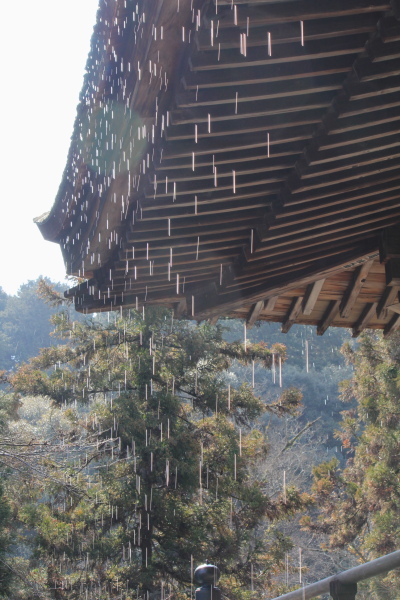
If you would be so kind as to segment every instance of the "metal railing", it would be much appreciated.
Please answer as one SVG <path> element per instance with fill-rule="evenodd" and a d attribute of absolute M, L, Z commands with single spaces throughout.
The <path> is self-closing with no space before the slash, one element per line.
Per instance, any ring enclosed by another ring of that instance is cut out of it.
<path fill-rule="evenodd" d="M 275 598 L 272 600 L 309 600 L 325 593 L 331 593 L 333 588 L 336 588 L 335 596 L 338 600 L 349 597 L 345 589 L 354 586 L 356 592 L 356 586 L 353 585 L 363 580 L 386 573 L 396 568 L 400 567 L 400 550 L 350 569 L 326 578 Z M 339 590 L 337 584 L 341 584 L 343 589 L 343 596 Z"/>

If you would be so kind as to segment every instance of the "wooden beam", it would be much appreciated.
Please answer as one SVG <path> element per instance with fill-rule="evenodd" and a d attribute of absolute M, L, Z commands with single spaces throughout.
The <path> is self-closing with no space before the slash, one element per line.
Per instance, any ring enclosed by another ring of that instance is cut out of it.
<path fill-rule="evenodd" d="M 304 156 L 309 166 L 317 168 L 320 165 L 337 161 L 338 159 L 344 161 L 351 160 L 354 162 L 361 158 L 374 152 L 388 148 L 398 149 L 399 134 L 395 131 L 390 135 L 385 136 L 385 138 L 379 141 L 379 148 L 377 148 L 376 140 L 370 140 L 366 142 L 359 142 L 356 140 L 352 143 L 347 144 L 338 158 L 337 148 L 330 148 L 326 150 L 322 150 L 317 146 L 312 146 L 304 151 Z M 397 92 L 400 91 L 400 83 Z"/>
<path fill-rule="evenodd" d="M 369 271 L 374 261 L 371 260 L 366 262 L 362 265 L 356 268 L 353 274 L 351 282 L 346 291 L 340 304 L 340 313 L 342 318 L 348 317 L 356 301 L 361 289 L 365 282 Z"/>
<path fill-rule="evenodd" d="M 353 203 L 361 208 L 370 204 L 379 202 L 389 200 L 399 195 L 400 182 L 385 185 L 382 192 L 382 185 L 372 187 L 367 191 L 365 190 L 360 193 L 354 194 L 341 194 L 311 201 L 292 203 L 286 207 L 284 212 L 276 214 L 276 223 L 281 222 L 291 217 L 302 218 L 306 219 L 308 214 L 320 209 L 338 207 L 346 206 L 346 202 Z M 383 161 L 393 152 L 393 147 L 387 152 L 385 152 L 386 156 Z M 340 161 L 341 167 L 347 169 L 344 162 Z M 348 169 L 354 164 L 350 161 Z M 324 168 L 320 171 L 324 174 Z"/>
<path fill-rule="evenodd" d="M 377 302 L 373 302 L 375 303 L 370 303 L 366 304 L 359 318 L 352 329 L 352 337 L 355 338 L 366 328 L 368 324 L 375 312 L 377 307 Z"/>
<path fill-rule="evenodd" d="M 322 39 L 358 34 L 362 32 L 371 33 L 376 30 L 376 15 L 372 14 L 357 15 L 344 17 L 340 17 L 335 19 L 312 21 L 307 22 L 307 40 Z M 299 41 L 299 34 L 296 28 L 290 23 L 283 22 L 269 25 L 274 45 L 284 43 Z M 221 45 L 221 50 L 227 48 L 237 48 L 238 44 L 237 33 L 237 26 L 229 28 L 222 28 L 219 32 L 218 37 L 218 41 Z M 196 45 L 200 51 L 215 51 L 215 46 L 211 46 L 210 37 L 210 31 L 205 28 L 199 30 L 196 36 Z M 260 46 L 265 47 L 265 28 L 252 28 L 252 33 L 247 42 L 247 47 L 254 46 Z M 388 35 L 389 31 L 388 26 L 385 29 Z M 395 23 L 388 24 L 395 28 Z"/>
<path fill-rule="evenodd" d="M 281 331 L 283 333 L 287 333 L 295 322 L 299 315 L 301 311 L 302 302 L 304 297 L 300 296 L 293 299 L 289 310 L 282 324 Z"/>
<path fill-rule="evenodd" d="M 394 312 L 398 314 L 400 314 L 400 302 L 398 302 L 388 306 L 388 308 L 389 310 Z"/>
<path fill-rule="evenodd" d="M 369 233 L 374 230 L 374 226 L 360 231 L 354 231 L 350 240 L 347 232 L 339 233 L 335 235 L 326 235 L 317 240 L 310 237 L 303 241 L 291 240 L 287 245 L 276 246 L 259 250 L 257 254 L 257 261 L 251 261 L 255 269 L 263 264 L 262 260 L 275 263 L 283 262 L 287 258 L 289 262 L 295 260 L 297 255 L 299 257 L 314 255 L 314 260 L 319 259 L 319 251 L 321 251 L 321 256 L 325 256 L 330 249 L 335 248 L 338 254 L 357 245 L 361 250 L 360 255 L 375 252 L 376 244 L 369 243 L 369 239 L 374 236 Z M 364 242 L 365 244 L 365 251 L 363 251 L 363 240 L 368 240 Z"/>
<path fill-rule="evenodd" d="M 285 229 L 278 234 L 275 230 L 273 235 L 269 236 L 266 234 L 260 237 L 263 243 L 262 251 L 265 256 L 268 249 L 281 247 L 284 248 L 293 243 L 300 246 L 300 243 L 308 240 L 316 245 L 320 241 L 315 238 L 323 237 L 324 241 L 329 235 L 333 240 L 340 239 L 338 234 L 351 231 L 347 234 L 349 238 L 360 230 L 365 231 L 379 231 L 379 225 L 389 223 L 400 218 L 400 208 L 396 209 L 395 203 L 391 208 L 386 210 L 381 214 L 378 209 L 376 212 L 369 211 L 367 216 L 357 216 L 355 211 L 351 216 L 347 215 L 347 220 L 340 220 L 338 216 L 329 226 L 321 222 L 313 228 L 304 226 L 301 231 L 296 231 L 295 226 Z M 257 248 L 253 255 L 246 246 L 245 251 L 247 260 L 251 261 L 262 258 L 261 251 Z"/>
<path fill-rule="evenodd" d="M 237 309 L 245 303 L 249 304 L 270 296 L 278 296 L 290 289 L 305 286 L 317 279 L 322 279 L 348 268 L 355 261 L 360 261 L 362 257 L 370 256 L 374 251 L 374 243 L 369 242 L 362 245 L 362 253 L 359 247 L 348 252 L 339 253 L 333 265 L 333 260 L 329 259 L 322 264 L 316 259 L 313 264 L 284 278 L 271 278 L 256 285 L 246 286 L 245 290 L 241 285 L 240 289 L 217 294 L 212 299 L 199 289 L 196 293 L 199 295 L 197 314 L 201 318 L 206 319 L 215 314 L 229 313 Z"/>
<path fill-rule="evenodd" d="M 258 22 L 257 15 L 261 23 L 268 23 L 293 22 L 297 20 L 309 20 L 329 18 L 332 19 L 343 16 L 360 15 L 367 13 L 373 13 L 390 10 L 391 2 L 387 1 L 371 0 L 367 2 L 364 0 L 335 0 L 335 3 L 326 5 L 317 0 L 310 0 L 306 3 L 298 3 L 298 8 L 294 8 L 293 3 L 285 3 L 280 5 L 275 2 L 270 5 L 266 11 L 254 12 L 254 20 Z M 223 22 L 225 26 L 232 23 L 233 19 L 229 14 L 230 10 L 225 13 L 223 13 L 224 17 Z M 252 10 L 256 11 L 256 4 L 271 4 L 263 0 L 255 0 L 251 4 Z M 230 9 L 231 5 L 231 0 L 220 0 L 218 3 L 219 8 L 224 4 Z M 238 20 L 238 26 L 246 28 L 246 22 L 244 18 Z M 236 4 L 247 4 L 249 0 L 236 0 Z"/>
<path fill-rule="evenodd" d="M 367 58 L 358 59 L 353 68 L 357 76 L 360 81 L 371 81 L 385 77 L 400 75 L 400 65 L 399 60 L 391 60 L 384 62 L 372 63 L 369 57 Z"/>
<path fill-rule="evenodd" d="M 398 156 L 393 151 L 388 153 L 388 157 L 389 163 L 385 163 L 385 157 L 382 157 L 382 164 L 380 169 L 378 164 L 373 166 L 369 165 L 359 167 L 356 165 L 352 165 L 356 173 L 351 173 L 345 170 L 329 173 L 321 183 L 320 177 L 323 171 L 320 167 L 318 175 L 308 178 L 304 177 L 309 169 L 306 165 L 306 172 L 301 174 L 294 182 L 295 193 L 309 193 L 315 190 L 320 194 L 324 195 L 325 189 L 329 191 L 333 188 L 335 195 L 339 195 L 347 191 L 353 192 L 368 186 L 390 182 L 390 186 L 396 179 L 393 175 L 392 171 L 398 171 L 399 163 Z M 367 178 L 359 188 L 351 184 L 352 180 L 358 177 L 363 178 Z M 379 152 L 380 148 L 373 144 L 373 150 Z M 312 201 L 317 198 L 313 195 L 310 200 Z M 347 160 L 346 157 L 342 157 Z"/>
<path fill-rule="evenodd" d="M 191 68 L 192 72 L 201 71 L 213 71 L 218 70 L 244 68 L 248 69 L 261 66 L 269 66 L 285 63 L 306 62 L 350 54 L 356 55 L 361 52 L 365 43 L 365 34 L 361 33 L 343 38 L 333 38 L 321 41 L 317 40 L 308 42 L 306 51 L 298 53 L 298 43 L 281 44 L 275 47 L 272 56 L 260 52 L 259 48 L 250 46 L 247 50 L 246 57 L 238 55 L 237 48 L 231 50 L 227 49 L 220 55 L 220 60 L 216 61 L 214 56 L 204 52 L 193 55 L 191 59 Z"/>
<path fill-rule="evenodd" d="M 280 131 L 284 129 L 307 126 L 313 125 L 320 122 L 322 117 L 325 113 L 329 103 L 327 102 L 315 109 L 310 110 L 307 108 L 302 111 L 298 111 L 291 113 L 273 115 L 261 116 L 256 119 L 254 117 L 244 118 L 232 116 L 233 123 L 228 121 L 216 121 L 213 125 L 210 132 L 208 131 L 207 124 L 203 122 L 199 127 L 197 137 L 199 142 L 203 141 L 208 142 L 208 148 L 212 148 L 212 143 L 216 138 L 252 134 L 260 132 Z M 194 138 L 194 127 L 190 125 L 172 125 L 168 130 L 166 138 L 169 142 L 192 141 Z"/>
<path fill-rule="evenodd" d="M 235 275 L 235 279 L 231 282 L 227 283 L 227 287 L 233 287 L 237 285 L 247 285 L 259 281 L 265 280 L 266 275 L 270 278 L 284 275 L 287 276 L 288 274 L 313 263 L 317 260 L 322 261 L 336 256 L 343 251 L 348 251 L 357 247 L 352 239 L 352 244 L 338 242 L 335 248 L 331 246 L 329 249 L 326 245 L 318 245 L 317 249 L 310 248 L 299 251 L 297 257 L 295 252 L 283 255 L 280 257 L 276 255 L 272 258 L 268 266 L 268 270 L 257 270 L 254 266 L 245 270 L 239 275 Z M 359 248 L 363 241 L 359 239 Z"/>
<path fill-rule="evenodd" d="M 182 164 L 176 168 L 173 164 L 170 169 L 163 164 L 163 170 L 160 169 L 157 174 L 157 180 L 153 179 L 150 180 L 150 185 L 153 184 L 153 195 L 148 197 L 154 198 L 154 184 L 165 186 L 166 182 L 165 178 L 176 183 L 185 182 L 189 179 L 193 181 L 202 181 L 206 182 L 210 180 L 210 170 L 212 176 L 212 159 L 196 162 L 195 171 L 193 171 L 192 165 L 187 160 L 185 165 Z M 296 161 L 291 156 L 285 159 L 273 157 L 268 157 L 260 155 L 256 161 L 248 160 L 247 157 L 243 157 L 243 161 L 233 161 L 240 163 L 243 167 L 240 174 L 246 177 L 258 174 L 274 173 L 276 178 L 279 172 L 284 172 L 294 167 Z M 221 171 L 221 177 L 225 178 L 228 177 L 232 178 L 232 173 L 223 170 L 226 165 L 225 157 L 220 157 L 214 160 L 214 166 Z M 381 157 L 382 162 L 393 155 L 393 146 L 386 151 L 385 156 Z M 369 158 L 372 165 L 375 157 L 375 156 Z M 220 175 L 217 176 L 219 181 Z"/>
<path fill-rule="evenodd" d="M 249 251 L 248 247 L 245 248 L 246 257 L 249 262 L 259 260 L 259 252 L 263 252 L 265 248 L 269 247 L 286 246 L 293 240 L 299 242 L 304 239 L 309 239 L 312 243 L 314 239 L 315 247 L 318 242 L 316 238 L 331 233 L 338 233 L 350 229 L 352 230 L 348 236 L 349 242 L 351 239 L 353 230 L 351 224 L 354 224 L 354 229 L 360 225 L 378 224 L 380 219 L 393 216 L 393 220 L 400 216 L 398 199 L 395 198 L 387 204 L 385 203 L 377 208 L 373 205 L 367 208 L 362 211 L 363 217 L 359 216 L 361 212 L 360 208 L 352 210 L 349 214 L 346 209 L 336 213 L 333 217 L 327 216 L 325 222 L 323 218 L 314 221 L 311 215 L 309 221 L 298 225 L 297 230 L 294 219 L 289 225 L 276 228 L 271 226 L 270 229 L 260 227 L 256 228 L 263 245 L 254 244 L 253 252 Z M 272 219 L 267 214 L 264 222 L 268 222 L 268 218 Z M 395 267 L 391 267 L 395 275 L 397 272 Z M 399 259 L 391 259 L 394 261 Z"/>
<path fill-rule="evenodd" d="M 329 327 L 339 312 L 340 300 L 335 300 L 337 301 L 332 300 L 329 304 L 327 309 L 323 316 L 323 317 L 317 327 L 317 335 L 323 335 L 328 327 Z"/>
<path fill-rule="evenodd" d="M 346 66 L 344 63 L 341 70 L 336 73 L 329 73 L 329 75 L 321 75 L 317 79 L 310 73 L 301 78 L 288 81 L 283 79 L 274 82 L 273 91 L 270 83 L 255 83 L 247 85 L 241 92 L 238 98 L 238 106 L 251 102 L 266 100 L 270 101 L 275 99 L 294 97 L 298 96 L 316 94 L 327 91 L 333 92 L 341 89 L 343 80 L 343 75 L 346 71 Z M 196 86 L 192 87 L 177 95 L 176 100 L 177 110 L 185 108 L 196 108 L 196 110 L 209 107 L 218 108 L 224 105 L 232 105 L 232 98 L 224 88 L 209 88 L 205 91 L 201 89 L 197 92 Z M 197 103 L 196 100 L 196 91 L 197 93 Z"/>
<path fill-rule="evenodd" d="M 258 319 L 259 316 L 264 307 L 264 301 L 260 300 L 251 307 L 246 323 L 247 324 L 247 328 L 250 329 Z"/>
<path fill-rule="evenodd" d="M 268 69 L 256 67 L 243 72 L 243 69 L 236 69 L 214 72 L 198 72 L 196 73 L 189 71 L 185 73 L 183 82 L 185 90 L 196 90 L 196 80 L 200 90 L 212 89 L 215 90 L 220 90 L 225 87 L 240 86 L 240 91 L 246 86 L 242 93 L 247 95 L 246 88 L 250 85 L 266 84 L 278 81 L 287 83 L 288 80 L 306 79 L 312 77 L 313 72 L 316 77 L 347 72 L 353 62 L 353 55 L 330 57 L 317 61 L 318 64 L 310 62 L 290 64 L 290 62 L 280 65 L 272 65 Z M 200 91 L 200 101 L 208 98 Z"/>
<path fill-rule="evenodd" d="M 263 148 L 265 153 L 266 143 L 266 137 L 265 132 L 253 133 L 248 134 L 244 134 L 236 139 L 229 136 L 217 140 L 215 144 L 211 145 L 209 140 L 204 136 L 199 139 L 196 150 L 196 156 L 210 155 L 210 149 L 215 155 L 228 152 L 242 152 L 252 149 L 259 148 Z M 276 130 L 270 144 L 271 148 L 277 144 L 289 144 L 300 141 L 304 142 L 308 140 L 314 129 L 311 123 L 309 126 L 303 126 L 288 128 L 284 128 Z M 163 154 L 163 160 L 166 160 L 191 157 L 193 150 L 193 140 L 187 140 L 178 144 L 170 143 L 165 146 L 165 151 Z"/>
<path fill-rule="evenodd" d="M 393 304 L 396 300 L 399 289 L 397 286 L 387 286 L 381 298 L 378 303 L 377 308 L 377 319 L 385 318 L 387 315 L 387 309 L 388 305 Z"/>
<path fill-rule="evenodd" d="M 308 285 L 303 299 L 302 307 L 302 311 L 304 315 L 310 315 L 314 307 L 324 283 L 326 279 L 322 279 L 314 282 Z"/>
<path fill-rule="evenodd" d="M 386 338 L 388 337 L 395 331 L 400 328 L 400 314 L 395 314 L 389 322 L 385 327 L 383 331 L 383 337 Z"/>
<path fill-rule="evenodd" d="M 272 312 L 274 309 L 276 302 L 277 301 L 279 296 L 271 296 L 271 297 L 266 300 L 265 299 L 264 307 L 264 311 L 267 313 Z"/>
<path fill-rule="evenodd" d="M 244 103 L 241 98 L 242 107 L 239 115 L 233 115 L 228 112 L 226 105 L 222 103 L 212 108 L 212 124 L 223 121 L 228 121 L 233 128 L 238 121 L 245 119 L 264 117 L 284 114 L 290 111 L 295 111 L 299 112 L 313 109 L 319 109 L 330 105 L 332 90 L 316 92 L 312 101 L 307 95 L 292 96 L 266 99 L 260 100 L 257 97 Z M 172 114 L 172 121 L 173 125 L 203 124 L 208 122 L 208 114 L 210 110 L 210 106 L 197 107 L 194 113 L 193 108 L 176 110 Z M 193 127 L 191 127 L 190 132 L 193 138 Z"/>

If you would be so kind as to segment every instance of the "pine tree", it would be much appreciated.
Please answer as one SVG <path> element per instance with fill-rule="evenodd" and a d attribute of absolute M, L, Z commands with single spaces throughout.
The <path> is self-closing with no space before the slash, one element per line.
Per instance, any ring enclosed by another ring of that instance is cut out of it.
<path fill-rule="evenodd" d="M 362 562 L 373 559 L 398 549 L 400 545 L 400 375 L 400 337 L 398 333 L 385 340 L 379 334 L 367 333 L 361 337 L 358 348 L 354 351 L 348 344 L 344 348 L 345 357 L 354 367 L 354 377 L 342 384 L 342 399 L 352 404 L 351 408 L 342 412 L 341 428 L 336 434 L 347 457 L 344 469 L 336 458 L 314 469 L 314 490 L 320 509 L 318 520 L 313 522 L 311 518 L 303 519 L 303 523 L 308 529 L 328 534 L 330 548 L 346 548 Z M 400 580 L 398 574 L 393 572 L 384 578 L 371 581 L 368 585 L 369 593 L 368 598 L 379 599 L 397 599 Z"/>
<path fill-rule="evenodd" d="M 9 377 L 14 394 L 46 395 L 64 410 L 77 430 L 84 427 L 89 435 L 97 437 L 96 450 L 88 454 L 76 447 L 64 484 L 56 482 L 46 487 L 46 494 L 31 512 L 21 510 L 21 517 L 34 524 L 37 532 L 34 543 L 38 564 L 36 576 L 42 578 L 53 598 L 166 598 L 171 590 L 174 598 L 190 598 L 193 581 L 193 566 L 207 559 L 217 563 L 223 574 L 221 587 L 231 599 L 258 598 L 260 590 L 267 588 L 290 546 L 290 541 L 267 525 L 302 508 L 309 502 L 309 497 L 289 488 L 279 497 L 272 499 L 265 494 L 265 482 L 256 478 L 256 465 L 266 457 L 269 448 L 263 432 L 253 425 L 265 410 L 278 415 L 297 413 L 301 396 L 295 389 L 286 390 L 278 401 L 268 403 L 256 397 L 251 386 L 243 384 L 236 390 L 227 383 L 226 371 L 235 359 L 253 368 L 257 361 L 270 369 L 274 355 L 285 359 L 285 348 L 279 343 L 268 349 L 264 343 L 254 344 L 224 341 L 220 327 L 174 320 L 169 310 L 148 309 L 142 314 L 132 310 L 103 316 L 82 322 L 71 322 L 67 311 L 54 316 L 58 334 L 69 343 L 47 348 Z"/>

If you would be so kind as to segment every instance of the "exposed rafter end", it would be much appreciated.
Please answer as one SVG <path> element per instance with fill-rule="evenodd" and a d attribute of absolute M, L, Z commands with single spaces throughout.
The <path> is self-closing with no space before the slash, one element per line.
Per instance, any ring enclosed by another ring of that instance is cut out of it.
<path fill-rule="evenodd" d="M 329 327 L 339 312 L 340 300 L 335 300 L 337 301 L 332 300 L 329 304 L 327 309 L 323 317 L 317 327 L 317 335 L 323 335 L 328 327 Z"/>
<path fill-rule="evenodd" d="M 388 337 L 395 331 L 400 327 L 400 314 L 395 314 L 386 326 L 383 331 L 383 337 L 386 338 Z"/>
<path fill-rule="evenodd" d="M 352 279 L 343 297 L 342 301 L 340 305 L 340 313 L 342 318 L 347 318 L 349 315 L 356 301 L 361 289 L 364 284 L 369 271 L 374 261 L 372 260 L 366 262 L 360 266 L 354 271 Z"/>
<path fill-rule="evenodd" d="M 246 323 L 247 324 L 247 328 L 250 329 L 255 323 L 258 319 L 260 314 L 264 307 L 264 301 L 262 300 L 254 304 L 251 308 L 248 315 Z"/>
<path fill-rule="evenodd" d="M 377 302 L 373 303 L 368 303 L 364 308 L 359 318 L 352 329 L 352 338 L 358 337 L 363 330 L 367 327 L 369 322 L 377 308 Z"/>
<path fill-rule="evenodd" d="M 273 311 L 275 307 L 276 301 L 277 301 L 279 296 L 273 296 L 265 300 L 264 307 L 264 311 L 267 313 L 269 313 Z"/>
<path fill-rule="evenodd" d="M 300 314 L 303 300 L 302 296 L 293 299 L 289 310 L 282 324 L 281 331 L 283 333 L 287 333 L 295 322 L 299 315 Z"/>
<path fill-rule="evenodd" d="M 325 279 L 321 279 L 314 282 L 308 285 L 303 300 L 302 307 L 302 311 L 304 315 L 310 315 L 317 301 L 319 295 L 323 286 Z"/>
<path fill-rule="evenodd" d="M 396 298 L 396 302 L 394 302 L 390 304 L 387 305 L 388 310 L 390 310 L 398 314 L 400 314 L 400 293 L 398 292 L 397 291 Z"/>
<path fill-rule="evenodd" d="M 378 319 L 385 318 L 387 313 L 387 307 L 395 302 L 397 298 L 399 289 L 397 286 L 387 286 L 377 306 L 377 315 Z"/>

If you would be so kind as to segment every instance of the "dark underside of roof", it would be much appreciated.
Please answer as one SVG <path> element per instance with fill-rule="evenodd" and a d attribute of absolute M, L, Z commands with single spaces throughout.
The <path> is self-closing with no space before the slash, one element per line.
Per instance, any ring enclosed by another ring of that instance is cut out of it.
<path fill-rule="evenodd" d="M 280 321 L 285 332 L 296 322 L 316 325 L 321 335 L 329 325 L 351 327 L 355 336 L 365 327 L 383 328 L 387 335 L 399 326 L 397 256 L 394 248 L 400 216 L 400 4 L 393 0 L 336 0 L 240 1 L 148 0 L 143 4 L 127 0 L 101 0 L 68 162 L 56 201 L 48 217 L 37 224 L 46 238 L 61 244 L 68 272 L 86 279 L 67 293 L 80 311 L 110 310 L 122 305 L 138 307 L 146 303 L 172 306 L 178 316 L 214 320 L 221 316 L 243 317 L 251 325 L 258 319 Z"/>

